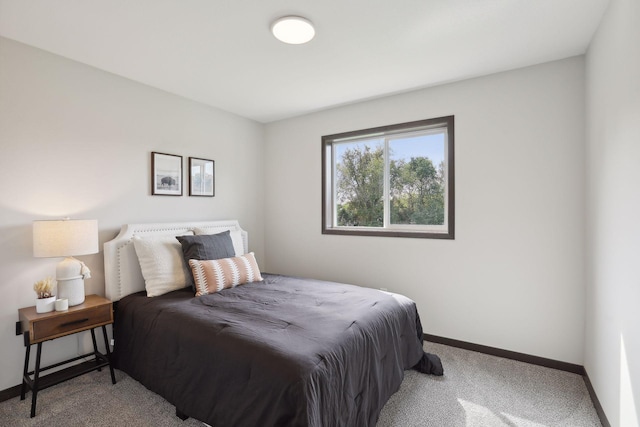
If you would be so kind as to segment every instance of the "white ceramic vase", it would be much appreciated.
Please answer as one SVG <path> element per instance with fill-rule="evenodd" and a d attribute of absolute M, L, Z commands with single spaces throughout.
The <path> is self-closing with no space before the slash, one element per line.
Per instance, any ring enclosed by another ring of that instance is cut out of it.
<path fill-rule="evenodd" d="M 36 312 L 39 313 L 45 313 L 53 311 L 55 306 L 56 296 L 51 296 L 53 297 L 37 299 L 36 302 Z"/>

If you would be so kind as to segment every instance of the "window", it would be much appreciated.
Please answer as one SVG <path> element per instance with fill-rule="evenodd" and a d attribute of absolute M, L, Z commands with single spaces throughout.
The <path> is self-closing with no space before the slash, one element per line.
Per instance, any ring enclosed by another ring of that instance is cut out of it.
<path fill-rule="evenodd" d="M 325 136 L 322 137 L 322 185 L 323 201 L 322 234 L 366 235 L 454 239 L 454 116 L 444 117 Z"/>

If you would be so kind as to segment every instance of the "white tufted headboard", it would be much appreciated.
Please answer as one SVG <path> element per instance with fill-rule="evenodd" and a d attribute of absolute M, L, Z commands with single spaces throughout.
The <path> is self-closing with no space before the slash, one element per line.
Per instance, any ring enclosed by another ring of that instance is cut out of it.
<path fill-rule="evenodd" d="M 248 252 L 248 233 L 241 228 L 237 220 L 224 220 L 220 221 L 188 222 L 139 224 L 129 224 L 123 225 L 118 235 L 112 240 L 104 243 L 105 277 L 105 296 L 112 301 L 117 301 L 128 295 L 145 289 L 145 284 L 132 240 L 133 236 L 156 236 L 177 235 L 192 231 L 196 228 L 204 229 L 210 234 L 232 230 L 237 230 L 241 231 L 245 252 Z"/>

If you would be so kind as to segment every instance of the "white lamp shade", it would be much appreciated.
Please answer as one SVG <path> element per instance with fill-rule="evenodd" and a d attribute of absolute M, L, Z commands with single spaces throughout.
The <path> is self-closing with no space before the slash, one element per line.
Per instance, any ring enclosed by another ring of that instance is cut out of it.
<path fill-rule="evenodd" d="M 44 221 L 33 221 L 33 253 L 34 257 L 65 257 L 98 253 L 98 227 L 97 220 L 42 220 Z"/>

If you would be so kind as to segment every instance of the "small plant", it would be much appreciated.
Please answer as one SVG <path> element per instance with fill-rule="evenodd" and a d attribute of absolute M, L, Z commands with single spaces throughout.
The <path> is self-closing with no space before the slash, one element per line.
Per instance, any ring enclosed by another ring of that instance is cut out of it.
<path fill-rule="evenodd" d="M 38 299 L 48 298 L 53 296 L 52 292 L 53 288 L 53 280 L 49 277 L 45 278 L 45 279 L 38 281 L 34 283 L 34 290 L 36 293 Z"/>

